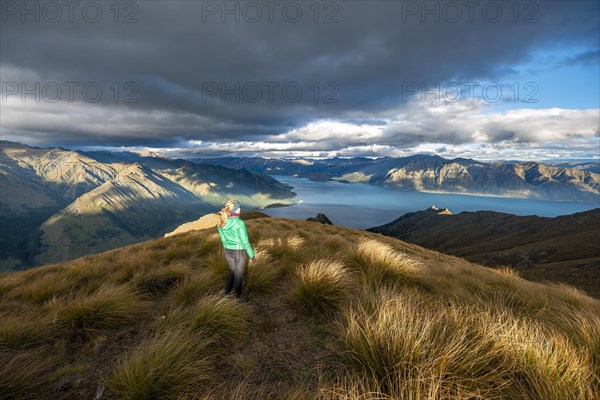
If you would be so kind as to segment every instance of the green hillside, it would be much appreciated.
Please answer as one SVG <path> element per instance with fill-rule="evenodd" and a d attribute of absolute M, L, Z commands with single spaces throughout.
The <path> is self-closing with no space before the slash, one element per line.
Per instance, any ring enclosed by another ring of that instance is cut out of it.
<path fill-rule="evenodd" d="M 248 272 L 248 303 L 240 304 L 220 294 L 227 267 L 215 228 L 153 240 L 65 263 L 0 275 L 0 398 L 7 399 L 519 399 L 600 399 L 600 302 L 567 285 L 547 285 L 523 280 L 511 269 L 493 270 L 378 234 L 311 222 L 273 218 L 256 218 L 245 222 L 258 259 Z"/>

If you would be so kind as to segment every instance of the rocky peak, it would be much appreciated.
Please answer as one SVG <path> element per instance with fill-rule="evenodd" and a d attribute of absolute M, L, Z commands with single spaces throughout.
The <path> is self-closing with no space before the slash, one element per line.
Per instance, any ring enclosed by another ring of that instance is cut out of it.
<path fill-rule="evenodd" d="M 316 217 L 311 217 L 306 219 L 307 221 L 318 222 L 323 224 L 332 225 L 334 225 L 333 224 L 324 213 L 318 213 Z"/>

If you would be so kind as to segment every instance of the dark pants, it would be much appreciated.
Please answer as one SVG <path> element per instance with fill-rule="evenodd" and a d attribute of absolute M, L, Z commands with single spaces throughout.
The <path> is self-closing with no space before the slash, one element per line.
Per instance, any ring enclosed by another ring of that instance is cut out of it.
<path fill-rule="evenodd" d="M 229 294 L 234 287 L 236 295 L 239 298 L 242 294 L 243 284 L 246 264 L 248 260 L 248 256 L 245 250 L 236 250 L 224 249 L 224 254 L 229 266 L 229 271 L 225 286 L 225 294 Z"/>

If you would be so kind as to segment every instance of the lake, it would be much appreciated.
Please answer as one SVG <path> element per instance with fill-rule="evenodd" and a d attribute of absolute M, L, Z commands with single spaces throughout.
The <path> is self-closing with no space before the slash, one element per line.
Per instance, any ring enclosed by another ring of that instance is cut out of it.
<path fill-rule="evenodd" d="M 451 194 L 428 193 L 415 191 L 386 188 L 362 183 L 320 182 L 311 181 L 306 178 L 299 178 L 283 176 L 273 176 L 278 180 L 294 187 L 293 191 L 297 193 L 297 198 L 302 203 L 292 206 L 260 210 L 271 216 L 303 220 L 309 217 L 314 217 L 319 212 L 323 213 L 336 225 L 364 229 L 388 223 L 406 213 L 422 210 L 434 205 L 440 208 L 446 207 L 454 214 L 464 211 L 490 210 L 520 215 L 534 215 L 551 217 L 589 210 L 600 206 L 600 204 L 591 202 L 557 201 Z"/>

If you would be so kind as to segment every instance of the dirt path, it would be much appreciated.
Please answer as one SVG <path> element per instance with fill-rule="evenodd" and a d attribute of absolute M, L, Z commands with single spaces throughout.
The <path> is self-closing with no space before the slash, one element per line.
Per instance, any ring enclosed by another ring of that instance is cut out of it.
<path fill-rule="evenodd" d="M 252 310 L 244 345 L 235 356 L 238 366 L 236 370 L 238 379 L 253 388 L 267 387 L 275 392 L 273 398 L 280 398 L 292 388 L 304 388 L 313 390 L 318 387 L 319 377 L 332 370 L 339 353 L 338 346 L 334 344 L 334 336 L 329 334 L 335 328 L 330 324 L 319 324 L 306 316 L 298 314 L 289 300 L 291 285 L 290 278 L 284 278 L 280 290 L 274 293 L 256 295 L 249 299 L 248 305 Z"/>

